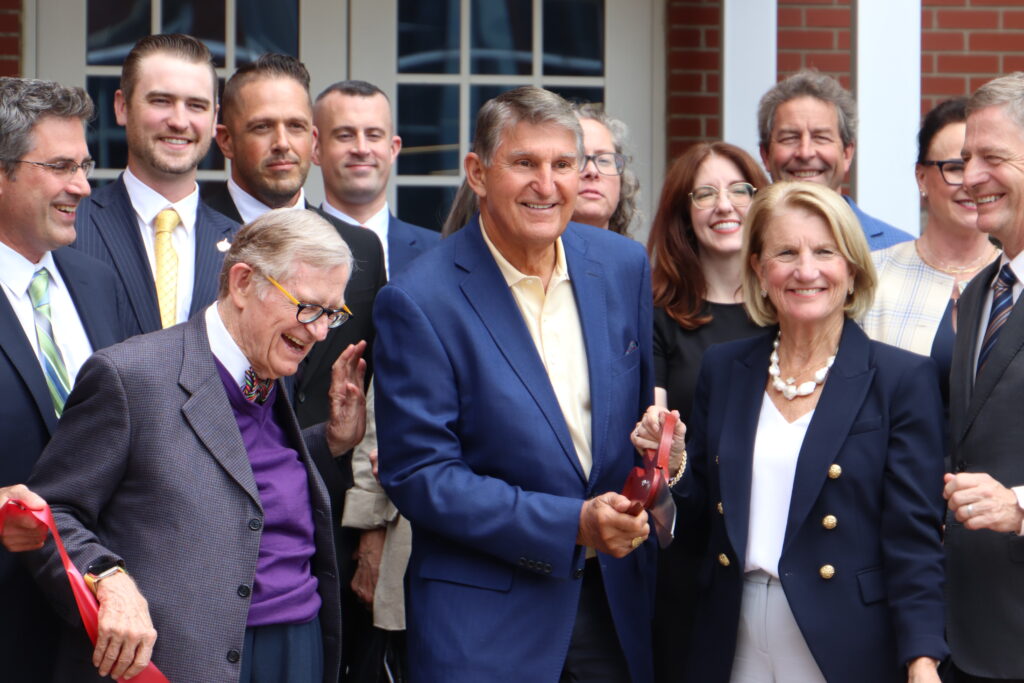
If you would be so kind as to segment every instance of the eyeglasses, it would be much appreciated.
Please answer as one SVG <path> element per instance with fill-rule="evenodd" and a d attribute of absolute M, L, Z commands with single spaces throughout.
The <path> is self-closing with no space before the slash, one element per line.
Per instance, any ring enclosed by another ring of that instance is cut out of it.
<path fill-rule="evenodd" d="M 68 160 L 56 162 L 41 162 L 17 159 L 5 159 L 4 161 L 8 163 L 21 163 L 30 164 L 47 169 L 58 176 L 69 179 L 75 175 L 80 168 L 87 179 L 89 177 L 96 164 L 94 160 L 86 160 L 80 163 L 73 162 Z"/>
<path fill-rule="evenodd" d="M 623 155 L 615 153 L 602 153 L 600 154 L 583 156 L 583 163 L 581 167 L 581 174 L 586 168 L 587 164 L 593 161 L 596 169 L 599 174 L 611 176 L 621 175 L 624 171 L 627 158 Z"/>
<path fill-rule="evenodd" d="M 351 319 L 353 314 L 345 304 L 339 309 L 332 309 L 317 304 L 301 303 L 279 283 L 273 278 L 268 275 L 263 275 L 266 279 L 286 296 L 297 308 L 296 317 L 297 321 L 303 324 L 310 324 L 327 314 L 329 328 L 333 329 L 339 327 Z"/>
<path fill-rule="evenodd" d="M 962 185 L 964 178 L 964 162 L 960 159 L 950 159 L 937 161 L 929 160 L 921 162 L 925 166 L 937 166 L 945 183 L 952 185 Z"/>
<path fill-rule="evenodd" d="M 748 206 L 757 190 L 751 183 L 742 182 L 729 185 L 726 189 L 726 195 L 733 207 L 743 207 Z M 718 188 L 710 186 L 699 186 L 688 195 L 694 206 L 700 209 L 706 209 L 714 207 L 718 201 L 720 192 Z"/>

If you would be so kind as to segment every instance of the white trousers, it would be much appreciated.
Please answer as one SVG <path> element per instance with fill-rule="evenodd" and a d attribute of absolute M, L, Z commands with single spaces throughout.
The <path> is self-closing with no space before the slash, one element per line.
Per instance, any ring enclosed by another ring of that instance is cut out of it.
<path fill-rule="evenodd" d="M 758 570 L 745 575 L 737 642 L 730 683 L 827 683 L 800 631 L 789 605 L 780 580 Z"/>

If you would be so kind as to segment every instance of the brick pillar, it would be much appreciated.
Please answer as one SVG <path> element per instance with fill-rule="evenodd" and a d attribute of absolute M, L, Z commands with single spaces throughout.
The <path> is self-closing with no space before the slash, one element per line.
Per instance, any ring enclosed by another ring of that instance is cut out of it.
<path fill-rule="evenodd" d="M 721 0 L 668 0 L 667 14 L 668 118 L 667 123 L 668 159 L 672 160 L 693 143 L 707 139 L 717 139 L 721 134 Z"/>

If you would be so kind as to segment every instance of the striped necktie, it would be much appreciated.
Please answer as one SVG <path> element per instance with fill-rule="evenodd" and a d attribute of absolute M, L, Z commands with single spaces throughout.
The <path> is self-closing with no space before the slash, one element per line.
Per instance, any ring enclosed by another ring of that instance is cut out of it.
<path fill-rule="evenodd" d="M 28 287 L 28 292 L 33 309 L 35 328 L 45 377 L 57 417 L 61 417 L 71 386 L 65 364 L 59 349 L 54 340 L 53 334 L 50 301 L 50 274 L 45 267 L 36 271 Z"/>
<path fill-rule="evenodd" d="M 977 374 L 976 376 L 980 374 L 988 358 L 998 339 L 1000 330 L 1012 312 L 1013 302 L 1013 286 L 1017 279 L 1007 262 L 1000 270 L 993 286 L 993 296 L 991 312 L 987 328 L 982 343 L 978 359 Z"/>
<path fill-rule="evenodd" d="M 156 271 L 155 281 L 162 328 L 166 328 L 174 325 L 177 320 L 177 291 L 178 257 L 171 240 L 171 233 L 180 222 L 179 214 L 172 208 L 159 212 L 154 222 L 155 234 L 154 247 L 155 251 Z"/>

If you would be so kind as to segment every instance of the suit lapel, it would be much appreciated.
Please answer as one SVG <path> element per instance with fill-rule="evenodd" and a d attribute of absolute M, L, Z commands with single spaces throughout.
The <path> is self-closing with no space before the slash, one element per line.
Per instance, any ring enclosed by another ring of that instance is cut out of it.
<path fill-rule="evenodd" d="M 219 273 L 225 255 L 216 245 L 223 240 L 230 241 L 232 231 L 229 225 L 218 231 L 211 223 L 210 210 L 200 201 L 197 207 L 195 229 L 195 262 L 193 291 L 191 301 L 190 317 L 207 306 L 209 302 L 216 299 L 219 282 Z"/>
<path fill-rule="evenodd" d="M 261 504 L 250 461 L 242 440 L 235 417 L 216 366 L 206 333 L 205 316 L 199 315 L 184 325 L 183 331 L 184 358 L 178 383 L 191 394 L 182 407 L 182 412 L 187 422 L 211 454 L 262 510 Z"/>
<path fill-rule="evenodd" d="M 54 433 L 57 423 L 57 418 L 40 363 L 32 344 L 25 336 L 23 328 L 6 296 L 0 292 L 0 350 L 8 359 L 27 386 L 50 434 Z"/>
<path fill-rule="evenodd" d="M 90 215 L 97 233 L 102 239 L 123 282 L 132 308 L 142 331 L 161 329 L 154 278 L 149 265 L 149 259 L 139 232 L 138 221 L 124 185 L 123 177 L 119 177 L 112 192 L 91 199 L 103 210 L 99 212 L 93 211 Z"/>
<path fill-rule="evenodd" d="M 120 341 L 116 330 L 111 328 L 109 324 L 110 316 L 102 314 L 104 310 L 110 311 L 113 305 L 112 292 L 98 288 L 95 281 L 75 263 L 74 253 L 62 248 L 52 252 L 54 260 L 68 289 L 78 315 L 93 350 L 97 350 Z"/>
<path fill-rule="evenodd" d="M 975 359 L 982 307 L 991 282 L 1000 266 L 1000 259 L 996 261 L 978 274 L 970 286 L 966 288 L 958 302 L 958 317 L 957 332 L 950 377 L 950 410 L 951 434 L 956 444 L 962 439 L 977 413 L 976 406 L 968 418 L 968 407 L 971 403 L 974 390 Z"/>
<path fill-rule="evenodd" d="M 569 274 L 575 297 L 586 350 L 591 402 L 591 441 L 592 467 L 589 479 L 590 484 L 599 480 L 609 425 L 612 388 L 608 370 L 611 366 L 611 351 L 607 345 L 608 331 L 606 296 L 606 283 L 602 264 L 586 257 L 587 242 L 570 228 L 563 233 L 562 238 Z"/>
<path fill-rule="evenodd" d="M 835 460 L 863 403 L 874 376 L 874 369 L 869 367 L 869 342 L 866 336 L 854 322 L 847 320 L 844 325 L 838 355 L 825 384 L 804 439 L 798 458 L 783 549 L 790 543 L 814 504 L 827 477 L 829 467 Z"/>
<path fill-rule="evenodd" d="M 749 354 L 734 361 L 728 383 L 724 415 L 737 417 L 724 421 L 718 444 L 709 444 L 709 454 L 717 455 L 723 509 L 730 511 L 725 517 L 726 530 L 733 548 L 738 555 L 745 555 L 747 544 L 752 473 L 752 460 L 757 426 L 763 401 L 772 336 L 765 335 L 763 344 L 756 345 Z"/>
<path fill-rule="evenodd" d="M 1009 317 L 1001 328 L 997 342 L 988 357 L 983 372 L 974 377 L 974 352 L 968 358 L 968 378 L 974 378 L 973 390 L 966 396 L 970 396 L 966 419 L 959 435 L 961 439 L 991 396 L 996 386 L 1011 363 L 1021 351 L 1024 346 L 1024 304 L 1024 300 L 1019 299 L 1013 308 Z M 979 289 L 980 300 L 978 306 L 979 313 L 984 304 L 991 280 L 983 280 L 985 287 Z M 976 325 L 971 347 L 973 352 L 976 345 L 978 334 Z M 994 265 L 998 268 L 1000 263 L 998 259 Z"/>
<path fill-rule="evenodd" d="M 506 282 L 483 240 L 478 218 L 474 218 L 461 232 L 462 236 L 455 253 L 455 264 L 468 272 L 461 284 L 462 292 L 481 320 L 495 344 L 527 391 L 540 408 L 562 447 L 564 454 L 583 483 L 588 483 L 578 458 L 560 407 L 541 359 Z"/>

